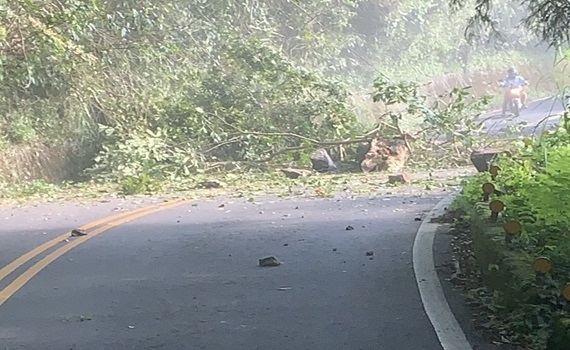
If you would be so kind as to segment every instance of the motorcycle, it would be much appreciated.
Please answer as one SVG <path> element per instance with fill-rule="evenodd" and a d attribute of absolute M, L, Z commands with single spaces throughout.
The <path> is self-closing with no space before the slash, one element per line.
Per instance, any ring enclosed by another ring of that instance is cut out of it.
<path fill-rule="evenodd" d="M 507 98 L 509 99 L 509 103 L 510 111 L 515 117 L 519 117 L 522 106 L 521 98 L 522 88 L 523 87 L 518 86 L 514 86 L 509 88 L 509 90 L 507 94 Z"/>
<path fill-rule="evenodd" d="M 507 85 L 507 82 L 501 80 L 498 85 L 502 87 L 508 89 L 506 93 L 506 97 L 509 109 L 511 113 L 516 117 L 518 117 L 522 108 L 522 86 L 512 85 Z"/>

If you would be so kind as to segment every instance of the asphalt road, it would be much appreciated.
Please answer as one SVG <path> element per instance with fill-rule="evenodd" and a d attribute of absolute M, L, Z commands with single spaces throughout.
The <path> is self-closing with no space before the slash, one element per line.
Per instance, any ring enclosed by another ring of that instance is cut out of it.
<path fill-rule="evenodd" d="M 424 312 L 414 278 L 411 250 L 420 219 L 446 192 L 426 196 L 390 196 L 374 199 L 268 199 L 257 202 L 221 200 L 191 202 L 114 227 L 82 243 L 48 265 L 0 306 L 0 349 L 76 350 L 85 349 L 421 349 L 442 349 Z M 110 215 L 125 208 L 144 203 L 115 202 L 94 204 L 50 204 L 27 208 L 8 208 L 0 211 L 1 267 L 6 265 L 29 250 L 89 221 Z M 4 291 L 28 268 L 47 254 L 80 238 L 69 238 L 19 268 L 0 283 Z M 276 267 L 258 267 L 258 258 L 275 255 L 283 264 Z"/>
<path fill-rule="evenodd" d="M 512 129 L 520 126 L 521 130 L 516 133 L 528 136 L 539 135 L 544 131 L 551 130 L 556 127 L 560 119 L 560 115 L 564 112 L 564 108 L 560 99 L 552 98 L 530 102 L 527 109 L 523 110 L 518 118 L 514 118 L 514 116 L 509 116 L 503 117 L 500 110 L 491 113 L 483 117 L 485 121 L 483 131 L 483 133 L 492 136 L 504 136 L 511 132 Z"/>

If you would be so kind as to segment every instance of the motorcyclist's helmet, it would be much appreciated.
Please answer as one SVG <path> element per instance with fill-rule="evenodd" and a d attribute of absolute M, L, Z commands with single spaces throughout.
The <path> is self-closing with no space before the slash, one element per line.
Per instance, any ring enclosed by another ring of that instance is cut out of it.
<path fill-rule="evenodd" d="M 513 67 L 509 68 L 507 72 L 509 77 L 514 77 L 518 75 L 518 71 L 514 68 Z"/>

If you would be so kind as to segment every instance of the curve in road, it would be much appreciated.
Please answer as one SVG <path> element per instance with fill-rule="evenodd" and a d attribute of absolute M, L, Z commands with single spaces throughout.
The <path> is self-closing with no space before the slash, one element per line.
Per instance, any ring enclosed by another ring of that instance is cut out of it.
<path fill-rule="evenodd" d="M 545 131 L 553 130 L 558 125 L 561 116 L 564 112 L 564 106 L 562 102 L 559 98 L 553 97 L 533 101 L 528 104 L 528 108 L 521 111 L 520 117 L 509 116 L 505 117 L 501 115 L 501 111 L 497 110 L 490 113 L 483 117 L 484 123 L 482 132 L 487 135 L 498 137 L 508 135 L 511 128 L 515 128 L 522 124 L 522 129 L 518 135 L 535 136 Z"/>
<path fill-rule="evenodd" d="M 8 349 L 264 349 L 443 349 L 425 313 L 414 277 L 412 262 L 412 244 L 422 216 L 442 197 L 441 193 L 433 196 L 389 196 L 375 199 L 359 198 L 337 200 L 267 199 L 260 203 L 205 201 L 180 206 L 113 228 L 74 248 L 42 270 L 0 308 L 0 343 Z M 273 254 L 284 263 L 271 269 L 257 266 L 257 259 Z M 13 237 L 7 224 L 0 231 L 2 237 Z"/>

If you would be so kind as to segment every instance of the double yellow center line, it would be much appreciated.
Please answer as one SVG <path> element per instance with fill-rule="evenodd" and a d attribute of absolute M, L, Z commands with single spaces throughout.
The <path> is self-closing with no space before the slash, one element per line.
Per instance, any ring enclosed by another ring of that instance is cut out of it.
<path fill-rule="evenodd" d="M 2 306 L 9 298 L 26 284 L 36 275 L 51 263 L 72 249 L 92 238 L 112 228 L 142 217 L 148 215 L 183 204 L 186 200 L 179 200 L 171 202 L 164 202 L 157 205 L 149 206 L 130 211 L 117 214 L 92 222 L 81 227 L 80 229 L 85 230 L 96 229 L 83 236 L 78 237 L 44 257 L 21 274 L 11 283 L 0 292 L 0 306 Z M 0 282 L 19 268 L 37 256 L 56 245 L 61 243 L 71 236 L 71 231 L 70 231 L 43 244 L 33 249 L 11 262 L 0 270 Z"/>

